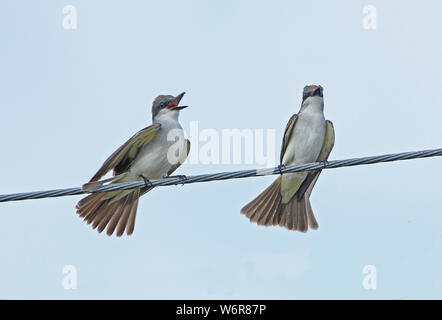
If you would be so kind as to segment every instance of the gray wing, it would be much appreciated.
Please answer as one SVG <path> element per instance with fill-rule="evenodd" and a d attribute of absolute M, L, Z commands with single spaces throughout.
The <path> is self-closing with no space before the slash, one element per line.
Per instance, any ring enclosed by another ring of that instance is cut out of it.
<path fill-rule="evenodd" d="M 158 133 L 161 126 L 160 124 L 154 124 L 139 131 L 120 147 L 105 161 L 101 167 L 91 179 L 90 182 L 99 180 L 100 178 L 108 172 L 113 169 L 114 171 L 114 175 L 117 175 L 126 171 L 138 153 L 142 146 L 150 142 Z"/>
<path fill-rule="evenodd" d="M 294 114 L 289 120 L 287 124 L 284 132 L 283 141 L 281 149 L 280 158 L 280 164 L 282 164 L 282 162 L 288 143 L 290 139 L 291 133 L 292 135 L 293 128 L 297 118 L 297 114 Z"/>

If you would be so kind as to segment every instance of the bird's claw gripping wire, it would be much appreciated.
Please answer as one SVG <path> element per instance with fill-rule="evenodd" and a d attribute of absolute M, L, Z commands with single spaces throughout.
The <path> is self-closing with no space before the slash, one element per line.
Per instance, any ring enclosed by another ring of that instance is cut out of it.
<path fill-rule="evenodd" d="M 278 169 L 279 174 L 281 175 L 284 173 L 281 171 L 287 167 L 283 164 L 279 164 L 281 165 L 278 165 L 277 169 Z"/>
<path fill-rule="evenodd" d="M 326 160 L 320 162 L 323 164 L 324 168 L 326 168 L 329 164 L 330 163 Z"/>
<path fill-rule="evenodd" d="M 144 180 L 144 182 L 146 187 L 148 188 L 152 188 L 153 186 L 150 180 L 145 177 L 142 175 L 139 176 Z"/>

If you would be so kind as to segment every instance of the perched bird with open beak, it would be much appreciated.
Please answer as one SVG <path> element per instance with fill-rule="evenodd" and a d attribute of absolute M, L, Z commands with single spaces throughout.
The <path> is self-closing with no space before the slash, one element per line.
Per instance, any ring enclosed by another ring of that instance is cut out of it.
<path fill-rule="evenodd" d="M 92 190 L 106 183 L 119 183 L 140 180 L 147 182 L 145 187 L 126 190 L 121 190 L 91 194 L 79 201 L 76 207 L 77 214 L 101 233 L 107 226 L 107 234 L 112 235 L 116 228 L 116 236 L 121 236 L 126 229 L 127 236 L 133 234 L 139 197 L 153 189 L 148 185 L 149 179 L 158 179 L 166 177 L 173 173 L 186 159 L 190 150 L 190 141 L 184 138 L 184 132 L 178 120 L 179 111 L 187 107 L 178 105 L 185 94 L 184 92 L 175 97 L 170 95 L 160 95 L 154 101 L 152 107 L 152 124 L 138 132 L 112 154 L 103 164 L 90 181 L 83 186 L 83 190 Z M 103 176 L 113 169 L 113 177 L 99 181 Z"/>
<path fill-rule="evenodd" d="M 248 204 L 242 208 L 241 213 L 245 214 L 251 221 L 263 226 L 277 225 L 285 227 L 290 230 L 307 231 L 309 226 L 313 229 L 318 229 L 318 224 L 313 213 L 309 198 L 321 171 L 315 171 L 291 173 L 284 173 L 279 177 L 262 193 Z M 299 112 L 291 117 L 285 129 L 280 157 L 280 166 L 326 161 L 334 145 L 335 136 L 332 122 L 325 119 L 323 112 L 324 108 L 323 90 L 321 86 L 312 85 L 304 87 L 302 104 Z"/>

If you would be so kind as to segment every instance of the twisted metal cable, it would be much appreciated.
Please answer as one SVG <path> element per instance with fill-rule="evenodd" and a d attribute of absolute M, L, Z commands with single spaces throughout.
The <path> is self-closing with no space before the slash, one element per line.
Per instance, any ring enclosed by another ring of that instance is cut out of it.
<path fill-rule="evenodd" d="M 365 157 L 304 164 L 300 165 L 280 166 L 272 168 L 244 170 L 238 171 L 196 175 L 190 176 L 177 176 L 154 180 L 150 180 L 151 187 L 176 185 L 212 181 L 216 181 L 250 177 L 272 175 L 305 171 L 310 171 L 371 164 L 430 157 L 442 156 L 442 148 L 439 149 L 425 150 L 410 152 L 406 152 Z M 30 192 L 0 195 L 0 202 L 16 201 L 23 200 L 56 197 L 89 193 L 103 192 L 141 187 L 146 185 L 144 181 L 129 182 L 114 184 L 107 184 L 90 191 L 84 191 L 80 188 L 72 188 Z"/>

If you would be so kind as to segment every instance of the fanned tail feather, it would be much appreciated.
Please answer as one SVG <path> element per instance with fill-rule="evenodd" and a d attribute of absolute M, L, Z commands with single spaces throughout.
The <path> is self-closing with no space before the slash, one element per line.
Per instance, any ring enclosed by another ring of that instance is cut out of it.
<path fill-rule="evenodd" d="M 134 230 L 135 220 L 140 193 L 140 189 L 136 187 L 136 189 L 107 192 L 93 193 L 80 200 L 76 206 L 78 215 L 100 233 L 107 227 L 107 233 L 110 237 L 116 229 L 116 234 L 119 238 L 126 230 L 126 235 L 131 235 Z M 147 192 L 151 189 L 142 190 L 142 194 Z"/>
<path fill-rule="evenodd" d="M 281 203 L 282 198 L 281 193 L 281 177 L 278 177 L 272 184 L 253 200 L 241 209 L 241 212 L 251 221 L 263 226 L 278 225 L 283 226 L 290 230 L 297 230 L 303 232 L 307 232 L 309 225 L 311 229 L 318 229 L 318 224 L 313 213 L 309 199 L 311 192 L 310 187 L 300 199 L 295 194 L 288 203 Z"/>

